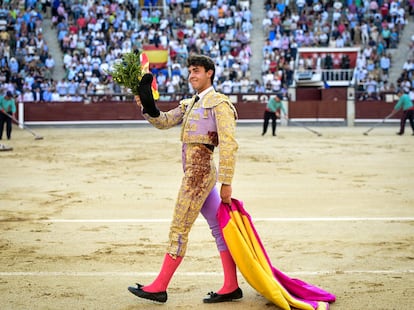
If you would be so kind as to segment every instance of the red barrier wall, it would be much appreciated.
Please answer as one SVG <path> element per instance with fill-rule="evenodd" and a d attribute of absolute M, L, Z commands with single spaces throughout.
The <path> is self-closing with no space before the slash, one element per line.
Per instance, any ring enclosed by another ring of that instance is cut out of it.
<path fill-rule="evenodd" d="M 24 122 L 46 121 L 99 121 L 122 120 L 143 120 L 140 110 L 131 98 L 125 101 L 104 99 L 99 97 L 95 97 L 89 102 L 54 102 L 44 103 L 28 102 L 24 103 Z M 341 87 L 322 89 L 314 88 L 296 88 L 296 101 L 288 102 L 289 118 L 334 119 L 347 119 L 347 88 Z M 243 120 L 250 119 L 262 119 L 267 100 L 273 94 L 265 93 L 258 94 L 241 94 L 229 95 L 238 112 L 239 119 Z M 391 112 L 395 102 L 390 103 L 383 101 L 355 101 L 355 119 L 382 119 Z M 180 97 L 176 94 L 171 96 L 171 101 L 159 101 L 157 105 L 163 112 L 176 106 Z M 392 118 L 399 118 L 399 113 Z"/>

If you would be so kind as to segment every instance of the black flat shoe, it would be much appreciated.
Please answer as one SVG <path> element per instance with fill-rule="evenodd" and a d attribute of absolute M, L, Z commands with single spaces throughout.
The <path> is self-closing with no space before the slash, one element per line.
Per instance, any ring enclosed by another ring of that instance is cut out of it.
<path fill-rule="evenodd" d="M 142 289 L 143 285 L 136 283 L 138 287 L 128 287 L 128 290 L 133 294 L 141 298 L 142 298 L 158 302 L 165 303 L 167 300 L 167 293 L 166 291 L 162 292 L 156 292 L 154 293 L 150 292 L 146 292 Z"/>
<path fill-rule="evenodd" d="M 203 299 L 204 304 L 205 303 L 212 303 L 229 302 L 234 300 L 241 299 L 243 296 L 242 290 L 238 287 L 236 290 L 230 293 L 224 294 L 220 294 L 213 292 L 208 293 L 209 297 Z"/>

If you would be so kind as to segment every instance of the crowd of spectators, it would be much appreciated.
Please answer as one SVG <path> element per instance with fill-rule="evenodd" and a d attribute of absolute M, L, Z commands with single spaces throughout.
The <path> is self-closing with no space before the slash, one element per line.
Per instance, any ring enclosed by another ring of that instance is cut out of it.
<path fill-rule="evenodd" d="M 40 87 L 41 93 L 40 100 L 47 100 L 55 98 L 81 100 L 87 94 L 112 94 L 127 91 L 112 81 L 108 73 L 114 62 L 120 60 L 123 53 L 142 49 L 143 44 L 151 44 L 168 48 L 170 52 L 165 70 L 154 70 L 161 92 L 174 93 L 187 91 L 189 86 L 186 81 L 186 59 L 191 52 L 199 52 L 210 56 L 217 62 L 216 82 L 218 88 L 226 92 L 238 91 L 249 92 L 250 58 L 252 54 L 250 48 L 251 14 L 249 1 L 222 0 L 212 1 L 195 0 L 191 1 L 167 1 L 169 7 L 164 11 L 159 0 L 145 1 L 141 8 L 138 1 L 99 1 L 77 0 L 68 1 L 54 0 L 50 3 L 46 1 L 26 0 L 24 13 L 20 13 L 20 9 L 12 3 L 8 9 L 8 30 L 12 30 L 17 41 L 12 48 L 15 53 L 13 58 L 19 65 L 16 74 L 7 78 L 6 88 L 20 94 L 24 100 L 38 99 L 35 88 Z M 64 79 L 56 81 L 51 78 L 55 64 L 50 62 L 49 51 L 46 42 L 40 43 L 42 35 L 42 23 L 44 16 L 49 14 L 49 9 L 53 27 L 57 30 L 57 38 L 63 55 L 63 64 L 66 74 Z M 33 56 L 31 60 L 26 57 L 27 53 Z M 36 26 L 27 27 L 32 21 Z M 12 58 L 7 58 L 6 62 L 11 63 Z M 229 80 L 233 84 L 228 88 Z M 33 86 L 32 79 L 37 82 Z M 28 45 L 33 46 L 29 51 Z M 20 20 L 19 15 L 25 17 Z"/>
<path fill-rule="evenodd" d="M 404 67 L 404 72 L 395 84 L 388 81 L 389 69 L 392 63 L 390 50 L 398 46 L 401 32 L 413 11 L 412 2 L 389 0 L 368 1 L 268 0 L 264 2 L 265 17 L 262 23 L 262 29 L 266 38 L 261 52 L 263 59 L 261 68 L 262 79 L 252 81 L 250 60 L 255 51 L 251 51 L 252 13 L 249 1 L 223 0 L 169 0 L 167 10 L 156 0 L 145 0 L 141 7 L 138 0 L 71 0 L 67 1 L 59 0 L 26 0 L 24 8 L 20 8 L 18 2 L 10 1 L 0 12 L 6 16 L 7 24 L 0 32 L 1 84 L 4 91 L 11 91 L 20 96 L 22 101 L 82 101 L 87 94 L 108 95 L 126 92 L 121 86 L 113 82 L 108 72 L 115 61 L 119 61 L 123 53 L 142 49 L 143 45 L 150 44 L 164 47 L 170 51 L 166 67 L 153 70 L 161 92 L 170 93 L 185 93 L 191 90 L 186 80 L 186 58 L 193 52 L 202 53 L 213 58 L 216 63 L 216 88 L 224 93 L 255 92 L 285 92 L 294 82 L 293 71 L 298 69 L 295 61 L 299 47 L 336 47 L 357 46 L 362 49 L 355 71 L 355 80 L 361 92 L 362 99 L 378 96 L 378 92 L 401 87 L 402 81 L 413 89 L 413 60 L 408 60 Z M 66 74 L 63 79 L 54 80 L 53 75 L 56 65 L 48 46 L 43 37 L 42 22 L 45 17 L 51 18 L 63 56 L 63 64 Z"/>
<path fill-rule="evenodd" d="M 121 93 L 126 90 L 113 82 L 108 74 L 113 64 L 121 59 L 123 53 L 142 49 L 143 45 L 150 44 L 170 50 L 166 67 L 152 70 L 158 82 L 160 92 L 171 93 L 184 93 L 188 91 L 186 61 L 189 54 L 196 52 L 211 56 L 217 64 L 216 79 L 217 87 L 224 92 L 233 92 L 225 85 L 230 81 L 234 82 L 235 90 L 237 83 L 240 90 L 249 91 L 245 84 L 249 76 L 251 52 L 250 48 L 251 14 L 248 1 L 221 0 L 215 1 L 199 1 L 170 1 L 168 10 L 164 11 L 157 1 L 147 2 L 140 8 L 130 2 L 96 2 L 91 5 L 75 3 L 70 6 L 60 3 L 56 11 L 52 11 L 54 25 L 57 29 L 60 46 L 64 54 L 64 65 L 67 72 L 66 84 L 73 80 L 77 83 L 85 81 L 87 85 L 85 92 L 94 94 Z"/>
<path fill-rule="evenodd" d="M 29 6 L 25 9 L 19 9 L 19 3 L 9 2 L 9 8 L 4 8 L 5 5 L 3 1 L 3 7 L 0 11 L 0 19 L 2 20 L 0 32 L 0 48 L 1 68 L 0 81 L 3 92 L 11 91 L 14 94 L 30 93 L 33 96 L 27 99 L 31 100 L 36 93 L 44 89 L 45 83 L 49 83 L 52 79 L 52 75 L 54 67 L 54 62 L 49 53 L 49 49 L 47 43 L 44 39 L 42 29 L 42 22 L 43 18 L 38 7 Z"/>
<path fill-rule="evenodd" d="M 407 59 L 404 64 L 403 66 L 402 71 L 396 82 L 396 85 L 398 85 L 398 89 L 402 89 L 405 93 L 409 93 L 410 96 L 412 101 L 414 102 L 414 33 L 411 37 L 411 41 L 404 44 L 409 44 L 408 55 Z"/>
<path fill-rule="evenodd" d="M 266 5 L 266 17 L 263 21 L 262 26 L 266 34 L 266 42 L 263 48 L 263 57 L 262 72 L 265 89 L 273 92 L 284 91 L 293 83 L 292 70 L 307 70 L 320 71 L 332 69 L 332 62 L 324 62 L 317 58 L 309 59 L 300 59 L 295 62 L 298 47 L 355 47 L 360 48 L 360 56 L 357 61 L 353 77 L 357 89 L 360 95 L 358 99 L 380 99 L 380 93 L 390 91 L 400 87 L 400 79 L 394 82 L 389 80 L 389 73 L 393 60 L 391 54 L 391 49 L 396 49 L 400 42 L 400 36 L 408 20 L 413 13 L 413 1 L 381 0 L 361 1 L 349 0 L 343 1 L 299 0 L 286 2 L 278 0 L 267 0 Z M 407 75 L 413 88 L 414 82 L 411 69 Z M 340 69 L 349 69 L 345 62 L 340 64 Z M 280 79 L 280 83 L 276 83 L 275 79 Z M 344 74 L 347 79 L 352 79 Z"/>

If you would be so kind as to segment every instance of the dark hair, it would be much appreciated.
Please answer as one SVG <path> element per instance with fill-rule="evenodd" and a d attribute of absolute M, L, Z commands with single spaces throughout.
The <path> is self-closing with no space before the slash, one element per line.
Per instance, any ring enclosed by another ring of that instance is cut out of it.
<path fill-rule="evenodd" d="M 187 67 L 194 66 L 200 66 L 204 68 L 207 73 L 208 69 L 213 71 L 213 73 L 211 77 L 211 83 L 212 85 L 214 81 L 215 71 L 215 65 L 212 59 L 209 57 L 202 55 L 192 55 L 188 57 L 187 62 Z"/>

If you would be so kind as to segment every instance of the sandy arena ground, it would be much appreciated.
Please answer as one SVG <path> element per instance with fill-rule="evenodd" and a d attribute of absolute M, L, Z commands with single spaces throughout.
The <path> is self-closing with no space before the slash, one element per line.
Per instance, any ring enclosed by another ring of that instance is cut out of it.
<path fill-rule="evenodd" d="M 203 305 L 202 299 L 208 291 L 219 289 L 222 283 L 221 263 L 207 225 L 201 218 L 192 229 L 188 253 L 170 284 L 168 303 L 162 305 L 139 299 L 128 292 L 127 287 L 137 282 L 147 284 L 157 275 L 164 254 L 170 220 L 181 176 L 179 128 L 161 132 L 147 125 L 125 128 L 33 128 L 45 140 L 37 140 L 27 131 L 14 127 L 12 141 L 1 141 L 14 148 L 11 152 L 0 152 L 1 175 L 0 192 L 0 309 L 216 309 L 218 305 Z M 323 135 L 319 137 L 301 127 L 278 127 L 278 137 L 260 136 L 262 127 L 258 125 L 238 125 L 239 156 L 234 184 L 234 197 L 243 201 L 253 221 L 274 266 L 291 276 L 319 286 L 335 294 L 337 299 L 330 309 L 412 310 L 414 301 L 414 140 L 409 129 L 405 136 L 396 136 L 397 125 L 378 127 L 367 136 L 362 134 L 369 127 L 341 128 L 316 127 Z M 241 301 L 219 305 L 220 309 L 279 309 L 257 293 L 240 275 L 240 284 L 245 296 Z"/>

